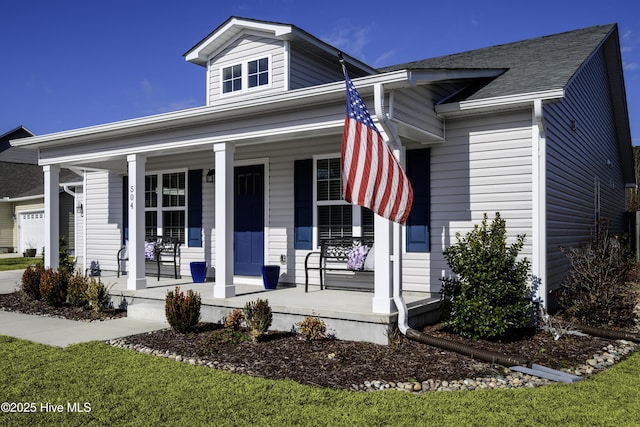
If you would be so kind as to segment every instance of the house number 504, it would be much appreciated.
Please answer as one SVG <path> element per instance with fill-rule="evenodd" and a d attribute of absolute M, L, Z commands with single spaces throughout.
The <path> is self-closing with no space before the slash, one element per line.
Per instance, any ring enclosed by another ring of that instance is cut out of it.
<path fill-rule="evenodd" d="M 135 189 L 134 186 L 130 186 L 130 209 L 134 210 L 134 204 L 133 202 L 135 198 L 134 193 Z"/>

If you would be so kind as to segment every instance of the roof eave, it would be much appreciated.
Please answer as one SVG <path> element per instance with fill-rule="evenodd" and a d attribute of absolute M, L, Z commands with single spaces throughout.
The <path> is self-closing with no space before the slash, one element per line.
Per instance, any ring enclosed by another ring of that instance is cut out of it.
<path fill-rule="evenodd" d="M 443 118 L 448 118 L 483 113 L 500 110 L 530 107 L 533 101 L 538 99 L 547 100 L 556 99 L 564 97 L 564 89 L 554 89 L 552 90 L 535 92 L 472 100 L 463 101 L 436 105 L 436 113 Z"/>
<path fill-rule="evenodd" d="M 214 117 L 218 119 L 226 117 L 235 118 L 243 116 L 247 117 L 265 111 L 286 110 L 306 107 L 323 102 L 329 102 L 343 98 L 345 89 L 344 81 L 340 81 L 323 85 L 290 91 L 261 98 L 258 104 L 255 98 L 244 99 L 226 106 L 216 105 L 195 108 L 100 125 L 55 133 L 35 136 L 11 141 L 12 146 L 35 149 L 93 141 L 97 139 L 165 130 L 177 127 L 208 122 Z M 404 87 L 413 85 L 410 73 L 404 70 L 352 79 L 362 95 L 372 94 L 374 85 L 379 83 L 388 89 Z"/>

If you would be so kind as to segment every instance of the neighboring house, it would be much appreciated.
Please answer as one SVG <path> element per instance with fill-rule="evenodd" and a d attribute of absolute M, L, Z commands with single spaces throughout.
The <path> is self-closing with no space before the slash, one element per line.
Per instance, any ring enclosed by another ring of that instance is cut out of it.
<path fill-rule="evenodd" d="M 129 289 L 145 288 L 143 244 L 145 237 L 158 234 L 177 237 L 182 243 L 182 274 L 189 275 L 189 261 L 205 261 L 215 269 L 214 298 L 234 297 L 236 283 L 257 283 L 262 264 L 281 265 L 281 282 L 304 284 L 304 257 L 325 237 L 345 235 L 375 236 L 376 244 L 375 273 L 340 275 L 332 279 L 373 289 L 372 310 L 377 313 L 393 313 L 392 288 L 401 280 L 403 290 L 438 293 L 443 275 L 451 274 L 442 252 L 488 212 L 491 218 L 497 210 L 506 221 L 509 235 L 527 234 L 523 255 L 530 259 L 539 297 L 547 304 L 549 290 L 558 287 L 569 266 L 559 247 L 583 242 L 599 219 L 609 219 L 612 232 L 624 230 L 625 187 L 635 185 L 630 136 L 617 25 L 604 25 L 376 70 L 345 54 L 346 68 L 382 132 L 401 143 L 415 197 L 409 221 L 395 234 L 388 222 L 359 207 L 348 205 L 340 197 L 340 152 L 345 109 L 345 84 L 337 58 L 338 50 L 293 25 L 232 17 L 184 54 L 186 59 L 206 70 L 207 106 L 12 141 L 15 147 L 38 149 L 45 174 L 46 208 L 55 214 L 61 169 L 84 170 L 85 262 L 98 261 L 103 269 L 117 269 L 115 253 L 129 239 Z M 50 215 L 52 233 L 47 238 L 48 255 L 56 252 L 56 215 Z M 398 258 L 391 249 L 396 238 L 402 239 Z M 58 261 L 52 256 L 44 261 L 53 266 Z M 394 266 L 400 265 L 402 274 L 394 274 Z"/>
<path fill-rule="evenodd" d="M 38 165 L 38 155 L 37 151 L 20 148 L 11 147 L 9 141 L 34 136 L 28 129 L 20 126 L 0 136 L 0 253 L 23 253 L 28 249 L 36 249 L 36 253 L 40 255 L 45 243 L 44 237 L 45 231 L 44 202 L 44 183 L 42 167 Z M 69 188 L 78 185 L 79 176 L 72 171 L 66 170 L 61 174 L 61 182 L 71 184 L 66 186 L 69 192 L 60 194 L 60 234 L 66 237 L 70 254 L 74 254 L 75 244 L 75 201 Z"/>

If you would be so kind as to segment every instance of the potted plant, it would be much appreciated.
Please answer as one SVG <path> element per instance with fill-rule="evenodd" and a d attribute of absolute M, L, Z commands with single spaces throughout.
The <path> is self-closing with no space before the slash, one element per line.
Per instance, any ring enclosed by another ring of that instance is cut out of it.
<path fill-rule="evenodd" d="M 23 254 L 24 257 L 35 257 L 37 252 L 37 249 L 32 246 L 34 245 L 30 242 L 28 242 L 27 245 L 27 250 L 26 248 Z"/>

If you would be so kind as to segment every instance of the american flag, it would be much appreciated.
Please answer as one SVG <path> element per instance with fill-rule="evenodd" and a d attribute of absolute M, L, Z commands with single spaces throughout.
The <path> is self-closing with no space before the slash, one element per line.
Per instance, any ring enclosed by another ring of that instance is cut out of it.
<path fill-rule="evenodd" d="M 344 199 L 348 202 L 369 208 L 375 213 L 392 221 L 404 224 L 410 212 L 413 199 L 413 191 L 411 185 L 400 164 L 378 131 L 364 103 L 343 66 L 347 91 L 347 113 L 344 126 L 341 163 L 342 161 L 343 193 Z"/>

